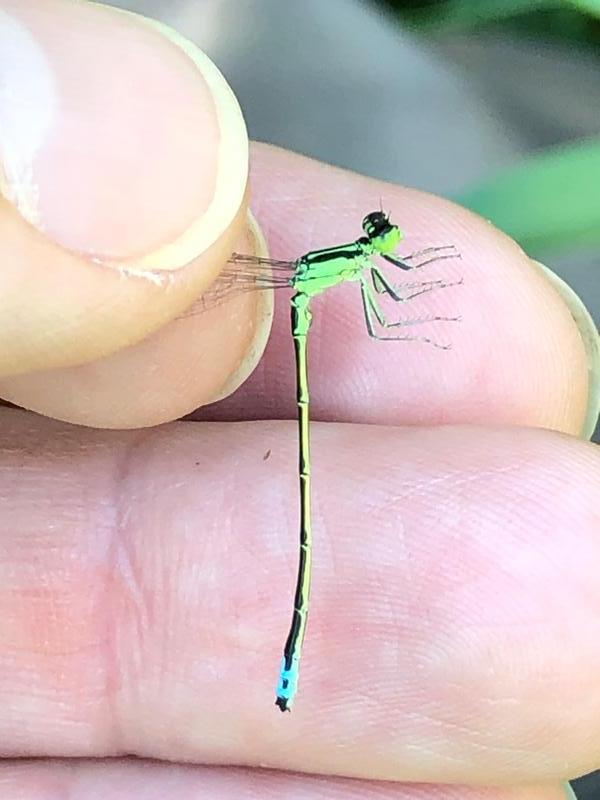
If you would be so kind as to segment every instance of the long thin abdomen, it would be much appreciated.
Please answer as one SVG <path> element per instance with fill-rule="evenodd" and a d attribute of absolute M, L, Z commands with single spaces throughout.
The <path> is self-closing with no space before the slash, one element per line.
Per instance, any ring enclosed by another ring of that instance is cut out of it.
<path fill-rule="evenodd" d="M 297 399 L 299 435 L 300 524 L 300 544 L 299 563 L 292 621 L 285 647 L 277 693 L 276 705 L 283 711 L 290 710 L 298 685 L 300 657 L 305 634 L 310 593 L 312 540 L 311 519 L 309 415 L 309 393 L 307 363 L 307 338 L 311 323 L 310 299 L 306 294 L 299 292 L 292 299 L 291 319 L 296 359 Z"/>

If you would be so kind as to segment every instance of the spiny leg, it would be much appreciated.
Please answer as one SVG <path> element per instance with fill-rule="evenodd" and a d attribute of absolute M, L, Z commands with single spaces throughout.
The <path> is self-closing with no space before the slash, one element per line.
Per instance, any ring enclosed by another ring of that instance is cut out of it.
<path fill-rule="evenodd" d="M 405 302 L 418 296 L 438 288 L 446 288 L 462 284 L 463 280 L 462 278 L 456 281 L 448 282 L 441 280 L 400 284 L 391 284 L 383 273 L 376 266 L 370 269 L 374 289 L 379 294 L 386 294 L 392 298 L 395 302 Z M 410 289 L 414 287 L 420 290 L 406 296 L 402 296 L 398 291 L 402 288 Z"/>
<path fill-rule="evenodd" d="M 401 302 L 405 299 L 398 293 L 396 289 L 376 267 L 371 267 L 370 271 L 373 287 L 378 294 L 382 294 L 385 293 L 397 302 Z"/>
<path fill-rule="evenodd" d="M 373 267 L 371 273 L 374 288 L 379 294 L 386 293 L 396 301 L 401 302 L 407 301 L 413 297 L 436 288 L 435 284 L 421 291 L 404 298 L 397 294 L 395 287 L 390 284 L 382 273 L 377 268 Z M 407 319 L 392 323 L 387 321 L 381 322 L 382 326 L 386 328 L 407 326 L 426 322 L 439 321 L 461 321 L 461 316 L 452 317 L 438 316 L 432 316 Z M 445 284 L 441 281 L 431 283 L 443 284 L 443 288 L 450 284 Z M 462 280 L 454 283 L 462 283 Z"/>
<path fill-rule="evenodd" d="M 457 322 L 462 321 L 462 317 L 460 315 L 453 317 L 434 315 L 420 317 L 403 319 L 395 322 L 390 322 L 386 321 L 384 328 L 404 327 L 431 322 L 441 321 L 452 322 Z"/>
<path fill-rule="evenodd" d="M 455 286 L 464 284 L 462 278 L 456 281 L 446 282 L 442 280 L 429 282 L 425 282 L 421 284 L 412 284 L 413 289 L 419 286 L 423 287 L 403 298 L 406 302 L 416 297 L 438 288 L 439 289 L 449 288 Z M 404 288 L 411 288 L 411 284 L 406 284 Z M 401 283 L 398 288 L 402 286 Z"/>
<path fill-rule="evenodd" d="M 445 246 L 431 246 L 414 252 L 404 256 L 402 256 L 402 261 L 409 261 L 413 259 L 423 255 L 427 255 L 433 252 L 438 252 L 446 250 L 453 250 L 457 255 L 458 253 L 457 249 L 455 245 L 449 245 Z"/>
<path fill-rule="evenodd" d="M 416 264 L 410 264 L 406 263 L 406 259 L 382 253 L 381 257 L 389 263 L 403 270 L 408 271 L 422 268 L 428 265 L 438 261 L 450 259 L 461 258 L 460 253 L 456 252 L 455 253 L 438 255 Z"/>
<path fill-rule="evenodd" d="M 369 334 L 372 338 L 383 341 L 419 341 L 430 344 L 438 349 L 451 350 L 451 345 L 442 345 L 427 337 L 418 337 L 406 335 L 388 336 L 381 336 L 375 330 L 373 319 L 373 314 L 381 326 L 385 329 L 392 327 L 396 327 L 396 323 L 388 323 L 382 310 L 378 304 L 370 286 L 364 278 L 360 279 L 361 288 L 361 294 L 366 325 Z M 409 324 L 417 324 L 417 322 L 425 320 L 414 320 Z"/>

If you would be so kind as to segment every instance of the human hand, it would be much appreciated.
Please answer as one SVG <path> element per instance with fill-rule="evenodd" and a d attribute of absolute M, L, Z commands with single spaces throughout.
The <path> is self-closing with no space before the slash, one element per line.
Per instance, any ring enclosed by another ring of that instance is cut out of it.
<path fill-rule="evenodd" d="M 584 426 L 588 393 L 586 352 L 568 307 L 541 273 L 509 240 L 482 220 L 440 199 L 356 176 L 263 145 L 252 151 L 252 204 L 276 257 L 294 257 L 310 249 L 354 238 L 364 212 L 384 201 L 411 245 L 455 244 L 463 261 L 431 267 L 435 277 L 462 275 L 465 285 L 416 302 L 414 309 L 439 308 L 464 318 L 450 330 L 453 351 L 371 341 L 365 333 L 354 286 L 326 295 L 316 304 L 310 356 L 314 418 L 313 443 L 316 553 L 314 591 L 300 690 L 292 715 L 282 717 L 273 706 L 274 682 L 288 619 L 296 558 L 296 475 L 293 370 L 287 303 L 279 301 L 271 341 L 257 370 L 234 396 L 181 422 L 146 431 L 101 432 L 5 408 L 1 436 L 0 739 L 7 760 L 0 772 L 2 796 L 102 798 L 299 796 L 511 799 L 563 797 L 560 780 L 597 767 L 595 689 L 598 654 L 597 450 L 575 438 Z M 22 351 L 22 308 L 36 309 L 40 281 L 66 288 L 50 295 L 66 331 L 39 331 L 21 375 L 2 378 L 1 394 L 48 415 L 97 426 L 134 427 L 176 417 L 218 393 L 239 373 L 240 357 L 231 347 L 238 331 L 255 330 L 255 305 L 219 309 L 168 323 L 140 343 L 136 327 L 130 348 L 114 350 L 109 325 L 89 327 L 89 347 L 113 353 L 81 365 L 81 341 L 69 343 L 68 326 L 80 323 L 77 298 L 109 297 L 136 319 L 178 315 L 177 285 L 121 280 L 117 294 L 110 267 L 91 278 L 83 258 L 51 245 L 4 203 L 0 217 L 6 313 L 16 324 L 3 338 L 5 364 Z M 106 251 L 150 249 L 165 214 L 172 214 L 161 233 L 184 228 L 199 200 L 192 187 L 199 174 L 182 158 L 202 155 L 198 119 L 179 111 L 180 145 L 172 150 L 151 133 L 159 114 L 142 101 L 111 109 L 111 130 L 147 129 L 136 168 L 118 158 L 89 162 L 90 176 L 68 173 L 75 141 L 53 152 L 40 192 L 61 191 L 61 176 L 69 174 L 90 230 Z M 76 53 L 92 72 L 101 58 L 107 88 L 122 80 L 124 63 L 109 50 L 125 40 L 130 68 L 146 63 L 173 86 L 162 93 L 188 110 L 197 86 L 168 43 L 123 29 L 120 16 L 105 12 L 106 31 Z M 61 212 L 52 237 L 83 251 L 77 205 L 47 197 L 47 210 Z M 73 39 L 87 36 L 80 17 L 92 9 L 52 2 Z M 46 356 L 55 358 L 52 372 L 33 371 Z M 142 166 L 149 171 L 140 190 L 132 177 Z M 90 157 L 88 133 L 81 141 L 83 166 Z M 164 763 L 128 762 L 129 754 Z M 508 784 L 507 788 L 481 789 L 476 784 Z M 16 762 L 22 756 L 57 760 Z M 238 340 L 251 351 L 254 337 Z M 279 772 L 247 771 L 265 765 Z"/>

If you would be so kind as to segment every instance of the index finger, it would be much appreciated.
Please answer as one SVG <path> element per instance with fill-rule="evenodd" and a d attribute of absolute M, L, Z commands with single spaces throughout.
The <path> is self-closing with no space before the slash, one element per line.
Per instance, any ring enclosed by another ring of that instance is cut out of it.
<path fill-rule="evenodd" d="M 459 323 L 437 322 L 402 330 L 452 344 L 452 351 L 438 350 L 421 342 L 378 342 L 367 336 L 357 284 L 336 288 L 316 300 L 309 346 L 312 412 L 317 419 L 394 424 L 433 424 L 459 422 L 534 425 L 579 434 L 585 419 L 589 387 L 586 349 L 573 312 L 539 265 L 534 264 L 514 241 L 480 217 L 440 197 L 356 175 L 271 147 L 257 144 L 252 151 L 253 204 L 275 257 L 290 258 L 311 249 L 357 239 L 363 215 L 382 205 L 406 235 L 400 251 L 406 253 L 433 245 L 454 245 L 462 257 L 430 264 L 421 270 L 403 273 L 388 266 L 385 276 L 392 281 L 463 280 L 462 285 L 423 294 L 406 304 L 386 303 L 389 318 L 417 318 L 431 315 L 462 316 Z M 276 303 L 274 329 L 263 359 L 254 373 L 234 396 L 198 416 L 211 419 L 289 417 L 296 413 L 288 303 Z"/>

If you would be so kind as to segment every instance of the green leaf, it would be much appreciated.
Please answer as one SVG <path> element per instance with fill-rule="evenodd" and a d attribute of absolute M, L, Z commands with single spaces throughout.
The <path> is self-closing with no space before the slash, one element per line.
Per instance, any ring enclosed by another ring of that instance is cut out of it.
<path fill-rule="evenodd" d="M 582 245 L 594 245 L 600 243 L 600 138 L 551 150 L 525 160 L 522 164 L 503 173 L 481 185 L 461 193 L 457 201 L 488 219 L 515 239 L 530 253 L 550 248 L 559 249 Z"/>
<path fill-rule="evenodd" d="M 437 3 L 433 9 L 424 9 L 413 12 L 409 15 L 414 24 L 429 31 L 441 31 L 445 33 L 455 30 L 465 30 L 483 24 L 503 20 L 530 13 L 536 10 L 556 9 L 564 5 L 564 0 L 445 0 L 445 2 Z M 587 0 L 593 4 L 596 0 Z"/>
<path fill-rule="evenodd" d="M 595 16 L 600 17 L 600 0 L 568 0 L 571 4 L 582 11 L 586 12 Z"/>

